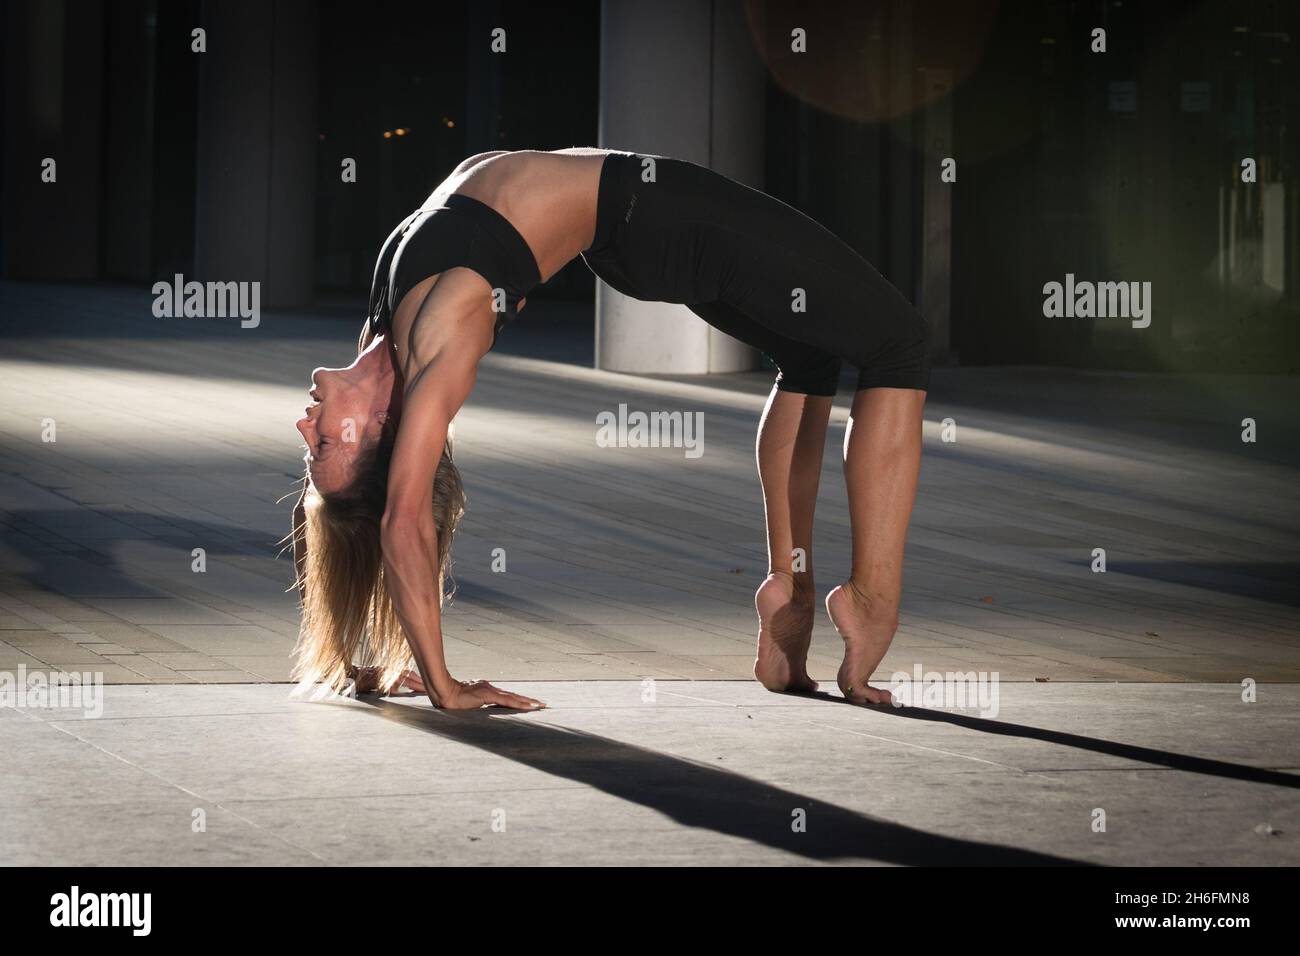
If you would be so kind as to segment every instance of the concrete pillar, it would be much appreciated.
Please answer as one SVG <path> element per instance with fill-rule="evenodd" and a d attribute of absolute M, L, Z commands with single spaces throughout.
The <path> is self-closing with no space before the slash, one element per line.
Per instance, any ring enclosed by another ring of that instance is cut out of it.
<path fill-rule="evenodd" d="M 263 307 L 297 307 L 311 304 L 314 284 L 314 207 L 318 137 L 316 106 L 317 72 L 316 5 L 306 0 L 223 0 L 205 3 L 197 26 L 207 30 L 207 52 L 193 54 L 199 58 L 198 158 L 195 239 L 195 277 L 200 281 L 260 281 Z"/>
<path fill-rule="evenodd" d="M 5 104 L 3 138 L 4 161 L 3 274 L 8 278 L 43 280 L 77 280 L 99 278 L 103 108 L 102 83 L 104 39 L 104 5 L 100 2 L 68 3 L 63 0 L 11 0 L 4 8 L 3 64 Z M 42 181 L 43 161 L 54 160 L 55 182 Z"/>
<path fill-rule="evenodd" d="M 765 76 L 740 0 L 606 0 L 602 5 L 600 81 L 599 142 L 604 147 L 667 155 L 705 165 L 751 186 L 762 187 Z M 757 366 L 757 352 L 708 326 L 682 305 L 643 302 L 626 297 L 598 281 L 596 300 L 596 364 L 598 368 L 637 373 L 702 373 L 746 370 Z"/>

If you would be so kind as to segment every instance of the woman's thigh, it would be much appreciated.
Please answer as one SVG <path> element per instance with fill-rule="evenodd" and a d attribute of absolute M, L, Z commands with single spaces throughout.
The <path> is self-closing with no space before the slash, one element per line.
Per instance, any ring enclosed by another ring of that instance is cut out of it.
<path fill-rule="evenodd" d="M 884 385 L 925 388 L 928 382 L 929 336 L 924 320 L 910 302 L 862 256 L 816 221 L 783 202 L 718 175 L 694 168 L 689 177 L 692 195 L 709 194 L 692 208 L 690 222 L 680 235 L 694 260 L 697 287 L 774 335 L 836 356 L 872 374 L 865 387 Z"/>
<path fill-rule="evenodd" d="M 793 216 L 775 216 L 762 235 L 750 232 L 726 237 L 727 256 L 737 263 L 724 292 L 724 301 L 774 333 L 830 353 L 859 368 L 863 372 L 862 387 L 885 386 L 926 388 L 929 375 L 929 333 L 921 314 L 876 269 L 821 226 L 797 214 Z M 788 227 L 777 232 L 777 221 Z"/>
<path fill-rule="evenodd" d="M 779 390 L 809 395 L 833 396 L 837 390 L 842 362 L 839 357 L 816 347 L 775 333 L 733 307 L 721 302 L 692 304 L 689 308 L 712 326 L 767 355 L 779 369 L 775 385 Z"/>

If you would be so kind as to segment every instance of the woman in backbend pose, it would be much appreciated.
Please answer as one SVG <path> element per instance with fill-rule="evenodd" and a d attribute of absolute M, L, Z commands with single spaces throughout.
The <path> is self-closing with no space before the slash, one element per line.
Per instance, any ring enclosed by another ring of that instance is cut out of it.
<path fill-rule="evenodd" d="M 768 354 L 780 370 L 758 429 L 757 460 L 766 514 L 769 568 L 755 596 L 760 625 L 755 675 L 771 691 L 808 691 L 817 687 L 805 671 L 814 615 L 812 527 L 828 419 L 843 360 L 860 369 L 843 453 L 853 541 L 851 574 L 826 597 L 827 610 L 845 645 L 837 683 L 852 703 L 883 703 L 890 695 L 867 684 L 896 632 L 905 538 L 917 484 L 929 363 L 928 331 L 918 313 L 873 267 L 821 225 L 781 202 L 692 163 L 604 149 L 481 153 L 463 162 L 388 238 L 380 254 L 357 359 L 346 368 L 314 370 L 307 414 L 296 424 L 308 446 L 305 492 L 295 511 L 295 557 L 304 610 L 296 667 L 299 680 L 339 686 L 351 675 L 361 690 L 407 687 L 426 693 L 436 706 L 458 709 L 494 705 L 530 710 L 541 703 L 489 685 L 453 680 L 444 657 L 440 612 L 451 540 L 465 500 L 449 445 L 449 426 L 474 387 L 477 364 L 533 288 L 578 255 L 613 288 L 635 298 L 685 304 L 709 324 Z"/>

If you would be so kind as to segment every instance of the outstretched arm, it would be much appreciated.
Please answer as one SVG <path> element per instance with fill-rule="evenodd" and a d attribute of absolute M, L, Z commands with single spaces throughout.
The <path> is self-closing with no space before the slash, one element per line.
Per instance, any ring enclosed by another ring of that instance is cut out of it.
<path fill-rule="evenodd" d="M 425 688 L 435 706 L 453 709 L 472 709 L 489 703 L 519 709 L 535 709 L 541 702 L 496 689 L 485 682 L 467 684 L 453 679 L 446 665 L 441 630 L 437 531 L 432 510 L 432 485 L 446 441 L 449 424 L 473 388 L 478 361 L 491 345 L 491 324 L 475 314 L 468 314 L 457 322 L 452 315 L 441 315 L 428 334 L 412 344 L 412 373 L 408 374 L 401 418 L 389 475 L 387 507 L 382 522 L 383 562 L 388 591 L 416 661 Z"/>

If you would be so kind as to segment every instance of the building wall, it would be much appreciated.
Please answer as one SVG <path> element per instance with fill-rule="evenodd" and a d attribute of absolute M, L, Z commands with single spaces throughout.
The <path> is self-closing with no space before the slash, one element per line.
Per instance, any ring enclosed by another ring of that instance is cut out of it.
<path fill-rule="evenodd" d="M 105 4 L 99 0 L 8 0 L 5 9 L 4 61 L 3 274 L 11 278 L 46 280 L 82 280 L 99 278 L 101 268 L 101 216 L 104 114 L 101 87 L 104 70 Z M 41 180 L 44 160 L 54 160 L 55 181 Z"/>
<path fill-rule="evenodd" d="M 1296 96 L 1300 67 L 1293 49 L 1300 30 L 1295 4 L 1235 3 L 1045 5 L 1025 2 L 1003 5 L 981 66 L 955 94 L 956 140 L 962 173 L 954 201 L 954 341 L 964 363 L 1038 363 L 1120 368 L 1295 371 L 1298 352 L 1296 196 L 1300 181 L 1296 137 L 1283 135 L 1300 121 Z M 1094 281 L 1151 281 L 1152 326 L 1140 331 L 1121 321 L 1043 317 L 1043 284 L 1067 275 Z M 1241 184 L 1239 161 L 1248 154 L 1260 160 L 1260 183 Z M 1107 53 L 1090 51 L 1091 29 L 1107 29 Z"/>
<path fill-rule="evenodd" d="M 1151 3 L 937 0 L 801 3 L 790 0 L 722 0 L 671 7 L 704 55 L 663 27 L 666 6 L 646 4 L 647 25 L 601 51 L 601 3 L 591 0 L 550 13 L 520 0 L 433 4 L 378 0 L 360 9 L 342 0 L 166 0 L 4 0 L 3 169 L 0 178 L 0 275 L 19 279 L 144 281 L 197 271 L 267 282 L 265 304 L 308 304 L 319 290 L 364 291 L 378 243 L 394 222 L 468 152 L 490 148 L 552 148 L 595 141 L 601 54 L 621 66 L 609 91 L 624 131 L 609 145 L 655 149 L 711 163 L 815 216 L 863 254 L 928 314 L 949 314 L 951 357 L 965 364 L 1030 363 L 1109 367 L 1293 370 L 1300 350 L 1300 137 L 1300 5 L 1254 0 Z M 1043 284 L 1069 274 L 1085 280 L 1152 282 L 1152 327 L 1138 333 L 1118 323 L 1043 317 Z M 593 283 L 580 264 L 568 268 L 539 294 L 583 299 Z M 938 149 L 953 152 L 959 181 L 936 187 Z M 508 29 L 510 54 L 491 54 L 486 33 L 498 24 Z M 661 107 L 663 132 L 640 143 L 634 135 Z M 191 53 L 190 30 L 209 27 L 209 53 Z M 1248 155 L 1258 163 L 1258 183 L 1241 183 L 1238 163 Z M 340 183 L 339 161 L 358 158 L 359 183 Z M 755 54 L 766 93 L 747 95 Z M 1095 26 L 1107 29 L 1107 53 L 1088 49 Z M 58 162 L 57 183 L 39 182 L 45 156 Z M 794 27 L 808 31 L 807 53 L 789 49 Z M 926 92 L 940 73 L 951 78 L 951 94 Z M 403 124 L 414 131 L 400 143 L 381 134 Z M 646 55 L 654 23 L 664 35 L 657 53 Z"/>

